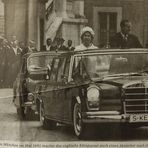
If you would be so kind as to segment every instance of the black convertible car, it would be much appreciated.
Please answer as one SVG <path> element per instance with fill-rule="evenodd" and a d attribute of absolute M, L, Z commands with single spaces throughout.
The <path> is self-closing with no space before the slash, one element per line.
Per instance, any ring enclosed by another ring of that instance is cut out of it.
<path fill-rule="evenodd" d="M 38 90 L 38 99 L 40 103 L 39 107 L 40 117 L 40 121 L 43 127 L 47 129 L 52 129 L 56 127 L 56 123 L 58 122 L 71 125 L 74 127 L 75 134 L 80 138 L 84 137 L 87 130 L 88 130 L 87 126 L 93 124 L 108 123 L 106 124 L 115 123 L 119 123 L 124 124 L 130 126 L 142 126 L 148 123 L 148 50 L 144 49 L 110 49 L 100 50 L 102 49 L 95 50 L 91 50 L 61 54 L 53 59 L 50 72 L 47 74 L 49 78 L 48 83 L 42 83 L 40 86 L 40 90 Z"/>
<path fill-rule="evenodd" d="M 37 95 L 35 90 L 38 88 L 38 84 L 42 83 L 46 83 L 46 82 L 49 78 L 47 77 L 48 69 L 52 62 L 53 58 L 59 54 L 60 53 L 52 52 L 37 52 L 35 53 L 27 54 L 23 56 L 21 66 L 22 64 L 21 69 L 14 83 L 13 88 L 13 100 L 17 110 L 18 116 L 19 114 L 20 119 L 30 119 L 34 118 L 34 114 L 36 116 L 34 113 L 38 114 L 37 109 L 37 104 L 36 99 Z"/>

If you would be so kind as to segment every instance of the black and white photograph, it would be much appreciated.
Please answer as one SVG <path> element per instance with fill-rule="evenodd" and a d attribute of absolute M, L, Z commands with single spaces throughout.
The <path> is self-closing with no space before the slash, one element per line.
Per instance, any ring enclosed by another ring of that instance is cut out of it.
<path fill-rule="evenodd" d="M 148 148 L 148 0 L 0 0 L 0 147 L 5 148 L 73 148 L 77 147 L 86 148 L 118 148 L 131 147 Z"/>

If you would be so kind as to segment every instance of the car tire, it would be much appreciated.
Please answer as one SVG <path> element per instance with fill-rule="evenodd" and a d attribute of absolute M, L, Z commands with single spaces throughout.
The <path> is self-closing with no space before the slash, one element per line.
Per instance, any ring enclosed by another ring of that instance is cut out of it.
<path fill-rule="evenodd" d="M 21 108 L 17 108 L 17 115 L 18 115 L 20 120 L 24 120 L 25 118 L 24 107 L 19 107 Z"/>
<path fill-rule="evenodd" d="M 81 104 L 80 104 L 76 102 L 74 105 L 73 110 L 73 123 L 75 135 L 80 139 L 84 139 L 86 135 L 85 136 L 86 128 L 86 124 L 82 122 L 81 109 Z"/>
<path fill-rule="evenodd" d="M 33 110 L 29 107 L 27 107 L 25 117 L 27 121 L 38 121 L 39 120 L 38 115 L 36 115 L 34 110 Z"/>
<path fill-rule="evenodd" d="M 48 130 L 52 130 L 56 128 L 56 122 L 52 120 L 46 118 L 45 115 L 44 110 L 44 106 L 42 102 L 40 102 L 40 104 L 39 111 L 40 109 L 39 113 L 40 119 L 40 123 L 43 128 L 44 129 Z"/>

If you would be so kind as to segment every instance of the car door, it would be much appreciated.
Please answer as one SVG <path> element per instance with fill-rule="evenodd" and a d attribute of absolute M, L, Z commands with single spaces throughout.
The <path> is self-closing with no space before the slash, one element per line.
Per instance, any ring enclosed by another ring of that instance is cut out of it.
<path fill-rule="evenodd" d="M 59 64 L 60 66 L 60 58 L 57 57 L 56 59 L 55 57 L 52 63 L 50 76 L 49 81 L 45 86 L 44 91 L 42 95 L 44 95 L 45 98 L 44 101 L 45 114 L 50 118 L 52 118 L 57 119 L 59 115 L 59 106 L 58 108 L 60 101 L 59 103 L 57 99 L 59 94 L 58 93 L 57 75 Z"/>
<path fill-rule="evenodd" d="M 59 103 L 57 106 L 58 110 L 58 114 L 60 114 L 60 120 L 64 122 L 65 123 L 70 123 L 71 111 L 71 102 L 72 98 L 74 91 L 73 93 L 73 88 L 75 85 L 75 83 L 68 82 L 69 75 L 70 69 L 70 64 L 72 60 L 71 56 L 66 56 L 68 57 L 63 58 L 61 63 L 61 67 L 59 67 L 58 72 L 57 79 L 58 87 L 56 97 L 57 95 L 57 100 Z"/>
<path fill-rule="evenodd" d="M 56 79 L 57 84 L 54 92 L 55 99 L 55 103 L 56 111 L 55 110 L 56 118 L 59 119 L 61 121 L 63 121 L 64 117 L 63 119 L 64 115 L 64 109 L 63 107 L 65 103 L 64 101 L 65 95 L 66 79 L 65 75 L 64 74 L 64 70 L 67 59 L 66 61 L 66 57 L 60 57 L 60 61 L 58 66 L 57 77 L 57 81 Z"/>

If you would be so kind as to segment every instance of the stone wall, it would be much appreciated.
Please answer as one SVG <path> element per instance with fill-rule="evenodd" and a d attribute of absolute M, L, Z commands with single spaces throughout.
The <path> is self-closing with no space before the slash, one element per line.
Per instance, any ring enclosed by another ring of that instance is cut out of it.
<path fill-rule="evenodd" d="M 0 35 L 4 35 L 4 3 L 0 0 Z"/>
<path fill-rule="evenodd" d="M 27 1 L 25 0 L 6 0 L 5 3 L 5 33 L 6 37 L 10 40 L 12 35 L 18 36 L 17 37 L 18 39 L 24 41 L 26 41 L 27 33 L 27 10 L 28 12 Z"/>

